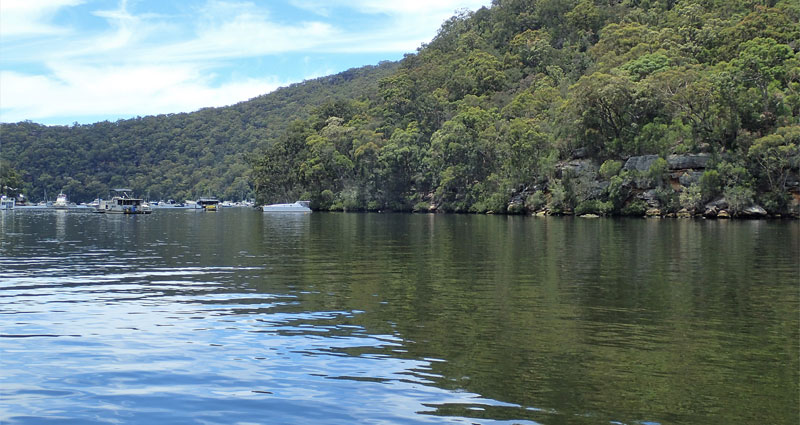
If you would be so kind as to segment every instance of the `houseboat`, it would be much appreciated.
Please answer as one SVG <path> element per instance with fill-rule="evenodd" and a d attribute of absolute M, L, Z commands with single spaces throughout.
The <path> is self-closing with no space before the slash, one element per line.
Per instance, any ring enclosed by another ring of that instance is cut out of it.
<path fill-rule="evenodd" d="M 112 196 L 111 200 L 100 200 L 96 211 L 100 213 L 125 214 L 148 214 L 152 213 L 152 209 L 142 199 L 131 197 L 132 189 L 112 189 Z"/>
<path fill-rule="evenodd" d="M 219 207 L 220 201 L 215 198 L 201 198 L 196 201 L 196 205 L 201 209 L 205 211 L 216 211 Z"/>

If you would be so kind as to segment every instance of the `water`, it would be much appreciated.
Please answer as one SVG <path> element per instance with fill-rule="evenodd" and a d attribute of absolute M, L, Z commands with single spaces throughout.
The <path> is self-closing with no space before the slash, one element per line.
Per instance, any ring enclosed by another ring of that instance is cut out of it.
<path fill-rule="evenodd" d="M 793 221 L 628 220 L 440 215 L 354 214 L 266 215 L 252 210 L 226 209 L 216 213 L 160 210 L 149 216 L 121 216 L 59 211 L 17 211 L 0 213 L 0 420 L 3 424 L 136 423 L 159 424 L 365 423 L 676 424 L 743 423 L 797 424 L 800 417 L 800 223 Z"/>

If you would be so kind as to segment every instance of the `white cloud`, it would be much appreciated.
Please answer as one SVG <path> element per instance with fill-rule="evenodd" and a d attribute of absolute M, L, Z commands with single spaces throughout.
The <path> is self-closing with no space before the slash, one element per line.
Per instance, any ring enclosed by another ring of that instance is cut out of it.
<path fill-rule="evenodd" d="M 25 36 L 46 35 L 61 34 L 68 32 L 67 28 L 59 27 L 51 24 L 51 19 L 58 10 L 64 7 L 73 6 L 81 4 L 83 0 L 3 0 L 0 4 L 0 34 L 3 38 Z"/>
<path fill-rule="evenodd" d="M 420 17 L 435 15 L 439 21 L 453 15 L 456 10 L 464 8 L 474 10 L 490 3 L 483 0 L 410 0 L 396 1 L 374 0 L 292 0 L 291 3 L 296 6 L 314 12 L 319 11 L 328 15 L 333 8 L 345 8 L 355 10 L 361 13 L 372 14 L 405 15 Z"/>
<path fill-rule="evenodd" d="M 30 75 L 5 71 L 0 72 L 0 122 L 14 122 L 28 119 L 35 120 L 49 117 L 110 115 L 129 116 L 192 111 L 205 107 L 230 105 L 288 84 L 271 76 L 260 79 L 246 78 L 215 85 L 213 75 L 201 72 L 190 66 L 89 67 L 66 65 L 59 65 L 53 68 L 54 76 Z"/>

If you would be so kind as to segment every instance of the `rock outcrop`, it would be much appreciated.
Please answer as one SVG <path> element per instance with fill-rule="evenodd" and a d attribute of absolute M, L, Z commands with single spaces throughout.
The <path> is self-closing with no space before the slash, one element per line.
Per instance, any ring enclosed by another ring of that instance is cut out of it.
<path fill-rule="evenodd" d="M 707 164 L 711 158 L 710 154 L 703 153 L 699 154 L 669 155 L 666 160 L 670 170 L 680 170 L 691 169 L 696 170 L 701 169 L 705 169 Z"/>

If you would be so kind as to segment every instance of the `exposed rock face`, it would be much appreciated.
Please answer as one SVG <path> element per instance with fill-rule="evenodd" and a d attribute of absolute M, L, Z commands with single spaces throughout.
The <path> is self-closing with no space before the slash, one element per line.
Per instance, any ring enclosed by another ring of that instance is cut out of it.
<path fill-rule="evenodd" d="M 626 162 L 623 168 L 625 170 L 635 170 L 643 172 L 647 171 L 655 160 L 660 157 L 657 155 L 646 155 L 642 156 L 638 156 L 630 157 Z"/>
<path fill-rule="evenodd" d="M 707 164 L 711 157 L 710 154 L 702 153 L 700 154 L 674 155 L 669 155 L 667 158 L 668 165 L 671 170 L 684 169 L 705 169 Z"/>
<path fill-rule="evenodd" d="M 592 161 L 576 159 L 557 165 L 556 170 L 557 177 L 561 178 L 564 172 L 569 172 L 572 176 L 590 175 L 594 176 L 597 171 L 597 166 Z"/>
<path fill-rule="evenodd" d="M 722 210 L 720 211 L 719 211 L 716 217 L 719 218 L 729 218 L 731 217 L 727 210 Z"/>
<path fill-rule="evenodd" d="M 699 183 L 699 181 L 703 174 L 703 172 L 699 171 L 686 171 L 679 174 L 677 178 L 680 184 L 687 187 L 693 184 Z"/>
<path fill-rule="evenodd" d="M 679 210 L 676 215 L 679 218 L 690 218 L 693 216 L 692 215 L 686 208 L 682 208 L 684 209 Z"/>
<path fill-rule="evenodd" d="M 710 207 L 707 206 L 703 214 L 704 217 L 709 218 L 714 218 L 716 217 L 718 213 L 718 209 L 717 208 L 712 206 Z"/>
<path fill-rule="evenodd" d="M 651 189 L 641 193 L 637 195 L 637 198 L 645 201 L 649 208 L 659 208 L 661 205 L 657 197 L 656 189 Z"/>

